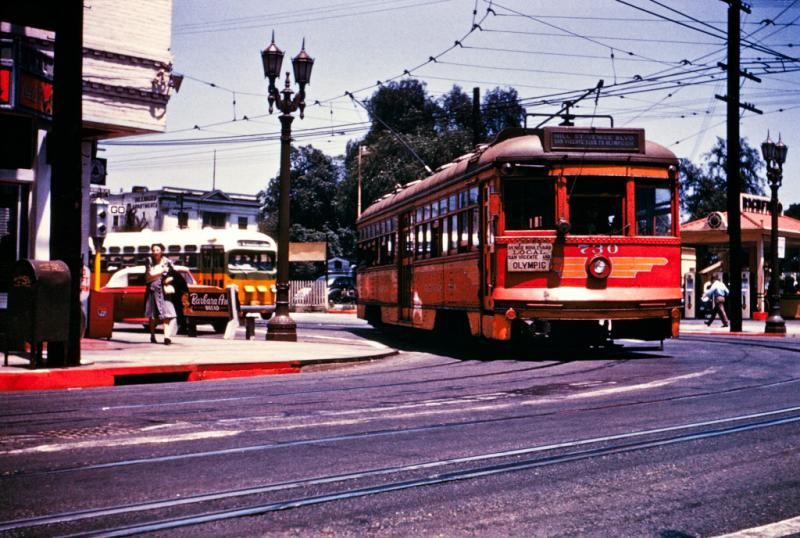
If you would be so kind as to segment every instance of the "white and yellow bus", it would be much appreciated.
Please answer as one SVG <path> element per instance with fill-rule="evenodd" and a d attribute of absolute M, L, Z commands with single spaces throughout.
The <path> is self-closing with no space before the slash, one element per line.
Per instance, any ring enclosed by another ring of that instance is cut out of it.
<path fill-rule="evenodd" d="M 268 319 L 275 310 L 277 243 L 268 235 L 250 230 L 205 228 L 200 230 L 121 232 L 109 233 L 105 238 L 101 249 L 100 282 L 103 286 L 113 273 L 122 268 L 145 264 L 152 244 L 161 242 L 165 247 L 165 254 L 172 262 L 189 268 L 198 284 L 224 288 L 229 285 L 237 285 L 240 313 L 260 313 L 263 318 Z"/>

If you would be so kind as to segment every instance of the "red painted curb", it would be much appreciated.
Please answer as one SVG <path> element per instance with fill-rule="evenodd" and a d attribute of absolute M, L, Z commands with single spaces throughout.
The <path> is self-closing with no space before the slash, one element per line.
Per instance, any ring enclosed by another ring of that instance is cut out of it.
<path fill-rule="evenodd" d="M 57 369 L 31 370 L 0 374 L 0 391 L 51 390 L 77 389 L 115 386 L 121 384 L 121 379 L 126 378 L 134 383 L 137 376 L 141 377 L 159 375 L 186 375 L 186 381 L 200 381 L 205 380 L 280 374 L 299 373 L 301 369 L 299 363 L 294 361 L 273 363 L 225 364 L 201 364 L 103 368 L 86 367 L 85 369 Z"/>
<path fill-rule="evenodd" d="M 188 382 L 258 376 L 301 373 L 303 367 L 321 364 L 336 364 L 369 361 L 396 354 L 397 350 L 389 350 L 385 352 L 362 356 L 302 361 L 295 360 L 264 363 L 223 363 L 172 365 L 151 365 L 120 367 L 107 367 L 87 366 L 68 369 L 50 369 L 13 371 L 0 373 L 0 392 L 35 390 L 58 390 L 106 387 L 144 383 L 144 376 L 175 376 L 161 382 Z"/>

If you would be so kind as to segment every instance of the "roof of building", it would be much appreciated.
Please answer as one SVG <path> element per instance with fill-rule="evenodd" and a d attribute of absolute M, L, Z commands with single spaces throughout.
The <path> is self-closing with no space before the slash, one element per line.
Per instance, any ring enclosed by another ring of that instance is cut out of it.
<path fill-rule="evenodd" d="M 770 214 L 762 213 L 752 213 L 743 211 L 741 214 L 741 228 L 743 232 L 748 231 L 759 231 L 766 234 L 771 232 L 772 227 Z M 681 224 L 681 234 L 702 232 L 711 233 L 718 233 L 727 236 L 727 229 L 724 227 L 715 229 L 709 225 L 707 217 Z M 778 220 L 778 230 L 781 235 L 788 235 L 800 237 L 800 220 L 784 215 L 779 215 Z M 716 212 L 720 214 L 726 223 L 727 221 L 727 212 Z"/>

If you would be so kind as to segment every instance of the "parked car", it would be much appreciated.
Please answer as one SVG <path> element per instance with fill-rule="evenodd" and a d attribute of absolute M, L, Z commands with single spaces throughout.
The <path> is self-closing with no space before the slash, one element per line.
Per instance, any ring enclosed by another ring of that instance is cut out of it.
<path fill-rule="evenodd" d="M 356 291 L 356 285 L 354 279 L 348 276 L 337 276 L 328 286 L 328 302 L 334 304 L 354 304 L 357 298 Z"/>
<path fill-rule="evenodd" d="M 105 286 L 95 293 L 108 294 L 114 295 L 114 322 L 141 323 L 147 324 L 148 320 L 144 316 L 144 300 L 146 288 L 145 275 L 145 265 L 140 265 L 120 269 L 113 274 Z M 188 268 L 176 265 L 175 268 L 186 281 L 190 292 L 221 292 L 221 288 L 206 286 L 198 284 Z M 228 319 L 217 317 L 207 319 L 201 318 L 197 319 L 197 324 L 206 323 L 212 324 L 216 332 L 224 332 Z"/>

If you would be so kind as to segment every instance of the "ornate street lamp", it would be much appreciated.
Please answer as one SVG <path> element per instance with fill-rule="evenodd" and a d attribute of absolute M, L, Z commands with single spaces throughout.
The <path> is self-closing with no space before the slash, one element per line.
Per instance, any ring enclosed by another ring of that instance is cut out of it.
<path fill-rule="evenodd" d="M 778 216 L 779 211 L 778 196 L 778 190 L 782 182 L 782 170 L 788 150 L 787 146 L 783 144 L 779 134 L 779 141 L 776 143 L 771 140 L 768 132 L 768 136 L 761 146 L 762 154 L 766 162 L 768 178 L 771 190 L 771 240 L 770 244 L 771 252 L 770 304 L 770 314 L 766 321 L 765 328 L 765 333 L 786 334 L 785 322 L 780 313 L 780 291 L 778 249 Z"/>
<path fill-rule="evenodd" d="M 267 325 L 266 340 L 297 341 L 296 324 L 289 314 L 289 259 L 290 169 L 290 154 L 292 113 L 298 110 L 300 118 L 304 118 L 305 98 L 305 86 L 309 83 L 314 60 L 306 54 L 304 39 L 300 53 L 292 60 L 295 81 L 299 86 L 299 90 L 293 99 L 289 73 L 286 72 L 285 86 L 280 92 L 274 84 L 280 73 L 284 53 L 275 44 L 273 31 L 271 44 L 261 53 L 265 76 L 269 81 L 268 93 L 269 113 L 276 107 L 281 113 L 279 119 L 281 123 L 281 147 L 279 205 L 278 258 L 276 312 Z"/>

